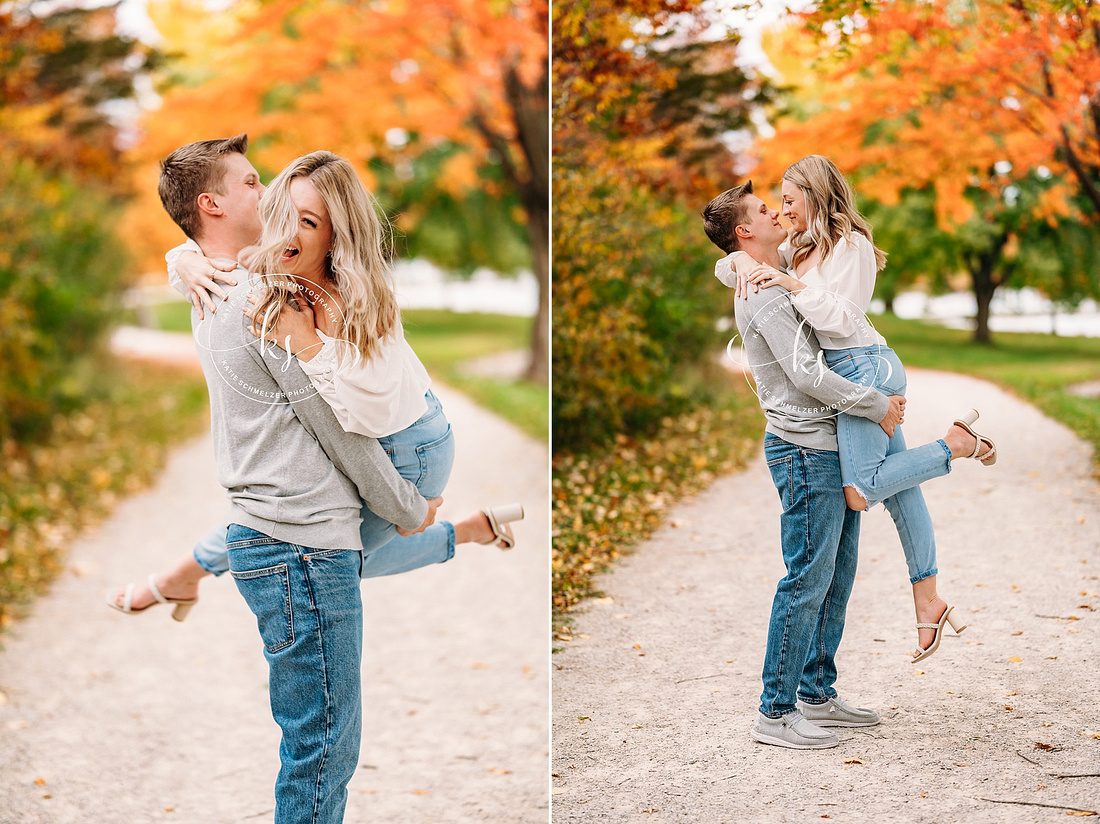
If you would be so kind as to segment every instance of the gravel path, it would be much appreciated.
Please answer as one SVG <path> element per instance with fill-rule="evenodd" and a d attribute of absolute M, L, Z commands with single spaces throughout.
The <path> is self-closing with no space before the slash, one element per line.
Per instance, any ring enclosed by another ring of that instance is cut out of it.
<path fill-rule="evenodd" d="M 1066 429 L 986 382 L 936 372 L 910 370 L 906 431 L 911 446 L 941 436 L 949 421 L 972 404 L 983 412 L 978 428 L 996 438 L 1001 458 L 991 469 L 969 460 L 923 487 L 938 530 L 940 592 L 971 624 L 963 636 L 948 636 L 934 656 L 916 666 L 906 660 L 916 641 L 910 586 L 894 526 L 881 507 L 864 516 L 857 581 L 838 658 L 840 695 L 881 711 L 883 724 L 864 730 L 839 730 L 840 747 L 822 751 L 794 751 L 756 744 L 748 734 L 758 703 L 769 609 L 783 567 L 779 549 L 779 503 L 762 458 L 670 511 L 667 525 L 596 585 L 607 597 L 589 601 L 575 619 L 574 639 L 553 657 L 553 822 L 691 822 L 903 822 L 907 824 L 1066 821 L 1066 810 L 978 800 L 1014 801 L 1096 810 L 1100 807 L 1100 777 L 1059 778 L 1054 775 L 1100 773 L 1100 614 L 1100 494 L 1085 445 Z"/>
<path fill-rule="evenodd" d="M 265 663 L 253 619 L 228 577 L 204 582 L 201 601 L 181 625 L 162 607 L 132 618 L 112 611 L 101 602 L 108 587 L 142 577 L 188 549 L 224 514 L 226 496 L 216 481 L 209 434 L 178 448 L 155 488 L 124 501 L 109 520 L 79 537 L 69 551 L 68 569 L 27 618 L 0 640 L 0 824 L 139 824 L 160 821 L 194 824 L 271 821 L 279 733 L 268 707 Z M 482 505 L 523 500 L 528 518 L 515 526 L 519 546 L 510 552 L 480 546 L 461 546 L 453 561 L 391 578 L 365 581 L 364 735 L 359 770 L 351 782 L 347 822 L 522 822 L 546 822 L 549 705 L 547 449 L 446 387 L 435 386 L 456 434 L 457 460 L 440 517 L 458 517 Z"/>

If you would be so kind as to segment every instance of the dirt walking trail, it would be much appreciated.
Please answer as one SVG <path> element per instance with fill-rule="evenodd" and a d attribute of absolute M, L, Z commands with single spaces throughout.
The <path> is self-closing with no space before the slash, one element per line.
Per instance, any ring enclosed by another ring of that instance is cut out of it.
<path fill-rule="evenodd" d="M 950 475 L 923 485 L 937 530 L 940 593 L 971 625 L 961 636 L 948 635 L 937 653 L 917 666 L 907 660 L 916 640 L 910 585 L 894 525 L 880 506 L 863 517 L 858 574 L 838 659 L 838 691 L 855 704 L 877 708 L 884 721 L 874 728 L 838 730 L 841 746 L 825 751 L 798 751 L 757 744 L 748 735 L 762 691 L 760 678 L 771 600 L 783 570 L 779 544 L 779 502 L 761 455 L 744 472 L 724 478 L 670 512 L 667 525 L 596 585 L 606 596 L 587 603 L 576 617 L 573 640 L 553 657 L 553 822 L 683 822 L 693 824 L 820 821 L 932 824 L 1066 821 L 1067 809 L 995 802 L 1016 801 L 1095 811 L 1100 803 L 1100 552 L 1100 493 L 1086 445 L 1065 428 L 988 383 L 957 375 L 911 370 L 905 430 L 910 446 L 941 437 L 949 421 L 973 404 L 982 413 L 978 428 L 996 439 L 1001 457 L 993 468 L 961 460 Z"/>
<path fill-rule="evenodd" d="M 184 623 L 175 623 L 163 606 L 137 616 L 123 616 L 102 604 L 106 588 L 139 579 L 182 553 L 223 516 L 226 496 L 217 482 L 208 433 L 178 448 L 155 488 L 124 501 L 109 520 L 84 534 L 71 547 L 66 571 L 27 619 L 0 638 L 0 819 L 1 824 L 139 824 L 146 822 L 205 823 L 271 821 L 280 736 L 268 707 L 266 666 L 255 622 L 228 576 L 204 581 L 199 603 Z M 548 459 L 546 448 L 450 389 L 435 385 L 456 434 L 457 461 L 439 517 L 460 517 L 475 507 L 522 500 L 528 517 L 516 526 L 517 548 L 509 552 L 473 545 L 460 546 L 452 562 L 365 583 L 364 730 L 359 769 L 350 784 L 347 822 L 457 822 L 546 822 L 548 814 Z"/>

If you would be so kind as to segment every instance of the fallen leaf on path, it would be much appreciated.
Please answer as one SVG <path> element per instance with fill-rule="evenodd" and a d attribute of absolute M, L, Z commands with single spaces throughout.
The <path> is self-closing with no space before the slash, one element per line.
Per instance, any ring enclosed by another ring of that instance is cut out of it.
<path fill-rule="evenodd" d="M 1098 813 L 1095 811 L 1075 811 L 1067 811 L 1067 815 L 1083 817 L 1084 816 L 1096 816 Z"/>
<path fill-rule="evenodd" d="M 419 796 L 421 796 L 429 794 L 429 790 L 416 790 L 411 792 L 411 794 Z"/>
<path fill-rule="evenodd" d="M 1005 710 L 1008 711 L 1014 711 L 1014 707 L 1006 704 L 1007 705 L 1003 705 Z"/>
<path fill-rule="evenodd" d="M 1007 660 L 1010 662 L 1022 662 L 1022 658 L 1018 657 L 1011 657 Z"/>
<path fill-rule="evenodd" d="M 955 766 L 960 767 L 967 767 L 971 766 L 970 762 L 955 762 Z"/>
<path fill-rule="evenodd" d="M 866 763 L 861 756 L 851 758 L 847 759 L 843 762 L 846 765 L 852 765 L 856 764 L 863 765 Z"/>
<path fill-rule="evenodd" d="M 916 669 L 912 671 L 914 675 L 922 675 L 926 674 L 924 670 Z"/>
<path fill-rule="evenodd" d="M 582 723 L 590 720 L 592 719 L 588 716 L 578 716 L 578 721 Z"/>
<path fill-rule="evenodd" d="M 1017 690 L 1013 690 L 1012 692 L 1008 693 L 1005 694 L 1006 697 L 1010 697 L 1018 695 L 1017 694 Z"/>
<path fill-rule="evenodd" d="M 497 768 L 491 768 L 489 771 L 490 773 L 500 775 L 509 775 L 512 771 L 507 769 Z"/>
<path fill-rule="evenodd" d="M 46 783 L 44 778 L 39 777 L 35 779 L 34 783 L 39 786 L 42 786 Z"/>
<path fill-rule="evenodd" d="M 1023 632 L 1021 631 L 1017 631 L 1010 634 L 1013 636 L 1019 636 L 1023 635 Z"/>
<path fill-rule="evenodd" d="M 975 586 L 978 587 L 985 587 L 988 585 L 985 583 L 976 583 Z"/>

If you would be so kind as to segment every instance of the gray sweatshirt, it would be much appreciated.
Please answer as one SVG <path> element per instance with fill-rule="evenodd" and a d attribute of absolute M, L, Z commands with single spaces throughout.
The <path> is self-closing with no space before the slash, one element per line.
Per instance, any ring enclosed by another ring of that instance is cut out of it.
<path fill-rule="evenodd" d="M 889 407 L 889 399 L 879 391 L 852 383 L 830 371 L 821 356 L 821 350 L 812 329 L 794 310 L 789 292 L 780 285 L 749 293 L 748 299 L 735 298 L 735 318 L 740 337 L 733 345 L 742 344 L 756 384 L 759 399 L 767 420 L 766 431 L 790 443 L 819 450 L 837 451 L 836 418 L 839 411 L 877 421 L 885 416 Z"/>
<path fill-rule="evenodd" d="M 248 277 L 238 270 L 239 286 L 227 288 L 230 300 L 218 304 L 218 311 L 201 321 L 192 312 L 192 328 L 211 399 L 212 433 L 219 481 L 227 490 L 232 505 L 231 521 L 257 530 L 282 541 L 319 549 L 360 549 L 360 498 L 374 513 L 406 529 L 416 529 L 427 515 L 427 503 L 412 483 L 401 478 L 377 440 L 345 432 L 292 356 L 268 343 L 262 356 L 260 342 L 248 330 L 249 321 L 242 312 L 249 287 Z"/>

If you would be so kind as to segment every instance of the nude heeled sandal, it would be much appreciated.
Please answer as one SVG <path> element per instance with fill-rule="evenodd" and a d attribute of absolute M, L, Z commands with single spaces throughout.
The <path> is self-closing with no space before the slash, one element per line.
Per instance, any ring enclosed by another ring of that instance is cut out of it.
<path fill-rule="evenodd" d="M 118 605 L 108 594 L 106 601 L 107 605 L 120 612 L 130 615 L 141 613 L 153 606 L 160 604 L 175 604 L 171 617 L 178 622 L 184 621 L 193 606 L 198 602 L 198 598 L 190 599 L 174 599 L 163 596 L 155 583 L 154 574 L 149 574 L 147 584 L 151 593 L 155 599 L 154 603 L 140 609 L 132 609 L 132 603 L 135 584 L 130 582 L 126 588 L 122 606 Z"/>
<path fill-rule="evenodd" d="M 991 466 L 996 463 L 997 457 L 996 446 L 991 439 L 976 432 L 971 425 L 980 417 L 976 409 L 970 409 L 967 413 L 957 419 L 953 423 L 963 429 L 977 440 L 974 452 L 967 457 L 976 459 L 985 466 Z M 983 444 L 988 444 L 989 448 L 985 452 L 981 452 Z"/>
<path fill-rule="evenodd" d="M 512 549 L 515 545 L 515 539 L 509 523 L 524 519 L 524 511 L 521 504 L 516 503 L 500 507 L 490 508 L 482 510 L 487 519 L 494 534 L 494 539 L 482 543 L 486 544 L 499 542 L 503 543 L 502 549 Z"/>
<path fill-rule="evenodd" d="M 945 623 L 950 625 L 955 634 L 959 635 L 966 629 L 967 625 L 958 626 L 951 614 L 954 607 L 948 606 L 937 623 L 916 623 L 917 628 L 930 628 L 936 630 L 934 637 L 928 648 L 923 650 L 918 647 L 917 653 L 911 663 L 920 662 L 933 654 L 938 648 Z"/>

